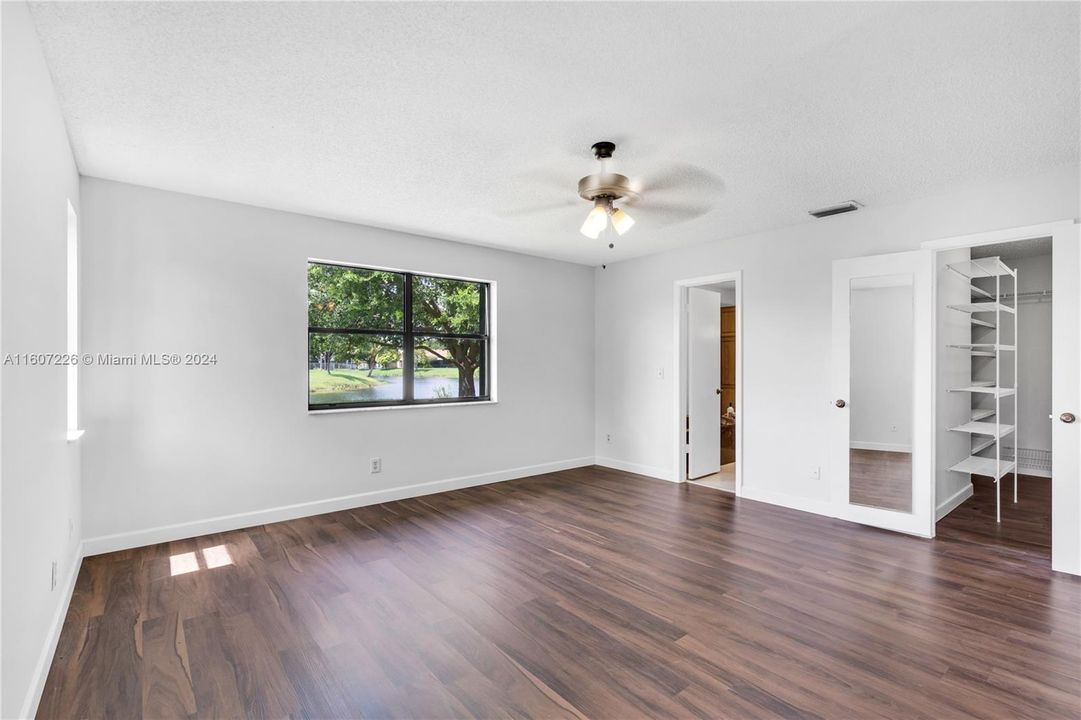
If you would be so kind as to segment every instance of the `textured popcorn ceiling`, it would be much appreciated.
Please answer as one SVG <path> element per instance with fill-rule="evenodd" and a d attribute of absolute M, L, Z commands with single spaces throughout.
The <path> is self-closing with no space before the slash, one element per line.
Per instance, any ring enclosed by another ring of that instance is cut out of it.
<path fill-rule="evenodd" d="M 804 221 L 808 210 L 852 198 L 868 203 L 913 196 L 947 183 L 1036 171 L 1079 160 L 1079 7 L 1077 3 L 930 3 L 594 4 L 107 3 L 33 4 L 32 10 L 56 84 L 82 174 L 595 264 Z M 650 181 L 662 175 L 686 182 L 687 194 L 668 189 L 646 198 L 685 202 L 711 211 L 684 222 L 642 209 L 637 226 L 609 251 L 606 239 L 591 241 L 576 232 L 589 207 L 575 195 L 577 178 L 595 169 L 588 147 L 599 138 L 619 142 L 614 169 Z"/>
<path fill-rule="evenodd" d="M 1005 262 L 1011 262 L 1023 258 L 1052 254 L 1052 237 L 1032 238 L 1023 240 L 979 246 L 972 248 L 970 256 L 974 258 L 999 257 Z"/>

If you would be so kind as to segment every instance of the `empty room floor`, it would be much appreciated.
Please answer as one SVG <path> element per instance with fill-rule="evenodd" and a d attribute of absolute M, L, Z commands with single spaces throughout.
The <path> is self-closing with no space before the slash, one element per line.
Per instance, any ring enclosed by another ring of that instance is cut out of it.
<path fill-rule="evenodd" d="M 632 718 L 637 717 L 1076 717 L 1081 657 L 1081 579 L 1052 573 L 1044 550 L 983 544 L 978 534 L 927 541 L 741 499 L 710 489 L 591 467 L 87 558 L 81 571 L 39 709 L 39 717 L 550 717 Z"/>
<path fill-rule="evenodd" d="M 699 486 L 708 487 L 731 493 L 735 493 L 735 463 L 728 463 L 721 466 L 719 472 L 689 481 Z"/>

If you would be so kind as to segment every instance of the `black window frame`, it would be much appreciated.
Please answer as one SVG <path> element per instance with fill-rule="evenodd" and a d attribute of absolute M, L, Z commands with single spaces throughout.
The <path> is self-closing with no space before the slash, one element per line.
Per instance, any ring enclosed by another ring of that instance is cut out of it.
<path fill-rule="evenodd" d="M 360 271 L 390 273 L 403 276 L 403 320 L 401 329 L 331 328 L 308 325 L 307 340 L 309 373 L 311 358 L 311 338 L 313 334 L 360 334 L 401 337 L 402 345 L 403 399 L 340 403 L 312 403 L 309 384 L 308 411 L 358 409 L 388 407 L 419 406 L 487 402 L 491 402 L 491 282 L 445 275 L 439 275 L 321 260 L 308 259 L 306 271 L 312 265 L 347 268 Z M 414 395 L 415 359 L 416 338 L 441 338 L 478 340 L 482 343 L 476 396 L 467 397 L 416 399 Z M 479 305 L 480 333 L 450 333 L 414 327 L 413 298 L 413 281 L 415 277 L 444 279 L 478 285 L 480 292 Z"/>

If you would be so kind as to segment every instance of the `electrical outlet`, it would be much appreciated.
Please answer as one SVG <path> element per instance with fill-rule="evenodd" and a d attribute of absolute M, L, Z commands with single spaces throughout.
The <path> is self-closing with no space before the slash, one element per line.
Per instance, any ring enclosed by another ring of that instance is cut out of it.
<path fill-rule="evenodd" d="M 659 379 L 664 379 L 665 375 L 665 369 L 666 368 L 662 367 L 658 369 L 658 375 Z"/>
<path fill-rule="evenodd" d="M 74 528 L 73 521 L 70 517 L 68 520 L 68 538 L 70 542 L 73 536 L 73 530 Z"/>
<path fill-rule="evenodd" d="M 381 458 L 377 457 L 370 459 L 370 473 L 380 473 L 382 470 L 382 463 Z"/>
<path fill-rule="evenodd" d="M 810 470 L 809 476 L 812 481 L 816 481 L 820 479 L 820 466 L 813 466 Z"/>
<path fill-rule="evenodd" d="M 612 437 L 610 433 L 608 434 L 606 434 L 606 442 L 610 444 L 612 441 Z"/>
<path fill-rule="evenodd" d="M 51 566 L 50 591 L 55 590 L 57 579 L 57 561 L 53 560 Z"/>
<path fill-rule="evenodd" d="M 898 428 L 897 425 L 892 425 L 891 428 L 891 432 L 897 432 Z"/>

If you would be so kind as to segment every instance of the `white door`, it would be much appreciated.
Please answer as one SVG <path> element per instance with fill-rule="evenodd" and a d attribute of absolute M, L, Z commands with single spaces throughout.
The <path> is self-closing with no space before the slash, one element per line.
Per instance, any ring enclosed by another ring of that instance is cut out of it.
<path fill-rule="evenodd" d="M 828 399 L 833 420 L 830 427 L 831 502 L 836 516 L 872 526 L 929 537 L 933 536 L 933 421 L 932 388 L 933 256 L 928 250 L 834 261 L 833 268 L 832 397 Z"/>
<path fill-rule="evenodd" d="M 1052 569 L 1081 575 L 1081 419 L 1081 355 L 1081 243 L 1078 224 L 1065 223 L 1057 225 L 1052 237 L 1052 290 L 1054 294 L 1052 313 L 1052 413 L 1049 420 L 1052 424 Z"/>
<path fill-rule="evenodd" d="M 688 478 L 693 479 L 716 473 L 720 468 L 720 424 L 721 420 L 720 399 L 720 294 L 698 288 L 689 288 L 687 328 L 688 346 L 688 393 L 689 451 Z"/>

